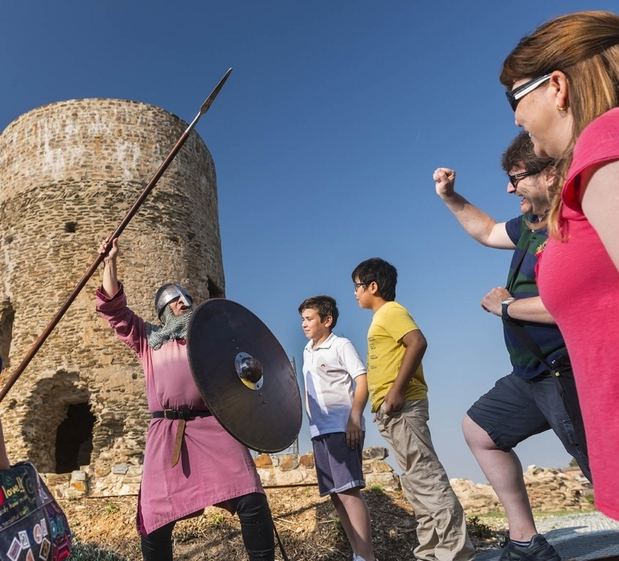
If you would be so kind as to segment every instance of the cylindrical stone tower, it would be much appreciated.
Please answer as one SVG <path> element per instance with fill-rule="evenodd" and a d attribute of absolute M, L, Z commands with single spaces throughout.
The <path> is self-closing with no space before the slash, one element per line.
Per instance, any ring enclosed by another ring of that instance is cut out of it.
<path fill-rule="evenodd" d="M 13 121 L 0 135 L 0 357 L 14 369 L 95 258 L 99 243 L 114 230 L 188 124 L 160 108 L 128 100 L 86 99 L 55 103 L 35 109 Z M 141 368 L 133 355 L 95 313 L 94 291 L 100 282 L 100 273 L 96 273 L 0 406 L 9 455 L 13 461 L 28 458 L 43 472 L 68 472 L 87 464 L 92 477 L 106 478 L 115 465 L 139 465 L 148 417 Z M 155 321 L 153 298 L 156 288 L 166 281 L 177 281 L 188 287 L 198 303 L 208 296 L 223 296 L 224 284 L 218 217 L 215 171 L 212 158 L 201 138 L 194 131 L 120 239 L 119 270 L 131 307 L 146 320 Z"/>

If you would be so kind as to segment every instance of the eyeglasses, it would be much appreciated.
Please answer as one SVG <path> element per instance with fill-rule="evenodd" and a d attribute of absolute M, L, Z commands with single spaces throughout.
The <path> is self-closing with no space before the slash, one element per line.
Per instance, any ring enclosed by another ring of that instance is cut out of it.
<path fill-rule="evenodd" d="M 360 282 L 353 282 L 355 291 L 359 288 L 363 286 L 367 286 L 368 283 Z"/>
<path fill-rule="evenodd" d="M 551 74 L 547 74 L 540 77 L 535 78 L 510 91 L 509 90 L 505 92 L 511 107 L 515 111 L 518 104 L 521 99 L 551 78 Z"/>
<path fill-rule="evenodd" d="M 514 188 L 517 188 L 519 181 L 527 177 L 533 176 L 539 174 L 541 171 L 534 170 L 532 171 L 527 171 L 521 172 L 514 174 L 508 174 L 509 181 Z"/>

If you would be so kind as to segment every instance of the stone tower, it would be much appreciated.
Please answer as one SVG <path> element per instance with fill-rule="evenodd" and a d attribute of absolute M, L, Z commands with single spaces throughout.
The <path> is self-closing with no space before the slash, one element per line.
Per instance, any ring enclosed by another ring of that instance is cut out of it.
<path fill-rule="evenodd" d="M 12 122 L 0 135 L 0 357 L 14 369 L 97 255 L 98 244 L 113 231 L 188 124 L 160 108 L 138 102 L 108 99 L 85 99 L 54 103 L 33 110 Z M 65 473 L 87 464 L 91 478 L 107 478 L 117 465 L 139 466 L 148 419 L 141 369 L 136 359 L 94 312 L 94 293 L 102 275 L 95 274 L 0 406 L 10 460 L 30 459 L 42 472 Z M 145 319 L 154 322 L 153 296 L 157 286 L 175 279 L 189 288 L 198 303 L 208 296 L 223 296 L 224 284 L 217 206 L 215 170 L 212 158 L 201 138 L 194 131 L 120 239 L 119 275 L 125 287 L 130 306 Z"/>

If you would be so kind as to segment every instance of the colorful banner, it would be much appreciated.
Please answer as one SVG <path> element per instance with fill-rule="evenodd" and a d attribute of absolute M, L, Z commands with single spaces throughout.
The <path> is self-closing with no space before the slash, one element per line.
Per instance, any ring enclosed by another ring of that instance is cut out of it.
<path fill-rule="evenodd" d="M 52 496 L 32 464 L 22 461 L 7 470 L 0 470 L 0 559 L 11 561 L 62 561 L 69 557 L 71 546 L 71 534 L 66 517 Z"/>

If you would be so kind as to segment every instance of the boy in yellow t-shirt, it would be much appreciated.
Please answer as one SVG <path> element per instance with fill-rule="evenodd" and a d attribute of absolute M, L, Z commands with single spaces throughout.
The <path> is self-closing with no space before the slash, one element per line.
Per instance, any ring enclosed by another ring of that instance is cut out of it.
<path fill-rule="evenodd" d="M 406 309 L 394 300 L 398 273 L 394 266 L 378 257 L 361 262 L 352 273 L 356 298 L 360 307 L 372 310 L 374 314 L 368 333 L 367 379 L 375 422 L 380 433 L 391 446 L 402 471 L 401 480 L 404 493 L 413 507 L 418 523 L 416 530 L 419 544 L 414 551 L 416 559 L 427 561 L 468 561 L 474 558 L 474 549 L 468 536 L 463 509 L 451 487 L 444 469 L 435 452 L 427 422 L 429 418 L 427 392 L 421 361 L 427 346 L 426 339 Z"/>

